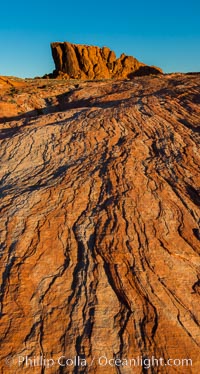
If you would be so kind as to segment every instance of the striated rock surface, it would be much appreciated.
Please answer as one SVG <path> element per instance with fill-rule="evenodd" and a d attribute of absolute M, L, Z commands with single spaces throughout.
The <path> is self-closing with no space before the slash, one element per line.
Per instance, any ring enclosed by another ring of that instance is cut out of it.
<path fill-rule="evenodd" d="M 100 47 L 84 45 L 74 44 L 67 42 L 56 42 L 51 44 L 52 54 L 55 64 L 56 69 L 54 72 L 54 77 L 59 76 L 67 79 L 68 78 L 88 80 L 97 79 L 115 78 L 120 79 L 132 77 L 136 72 L 136 75 L 162 74 L 162 70 L 156 67 L 147 66 L 143 63 L 139 62 L 136 58 L 123 54 L 117 59 L 114 52 L 107 47 L 100 48 Z"/>
<path fill-rule="evenodd" d="M 198 374 L 200 365 L 199 347 L 200 343 L 200 251 L 199 210 L 200 201 L 199 152 L 200 76 L 173 75 L 153 77 L 136 77 L 133 81 L 83 82 L 76 86 L 69 83 L 49 81 L 25 81 L 23 88 L 13 94 L 12 99 L 20 112 L 16 116 L 1 115 L 1 172 L 1 318 L 0 333 L 2 341 L 0 349 L 1 363 L 0 374 L 27 373 L 41 374 L 78 373 L 164 374 L 187 373 Z M 2 99 L 9 96 L 10 89 L 5 87 L 0 91 Z M 164 361 L 148 365 L 147 359 L 153 357 Z M 139 359 L 135 366 L 128 361 L 128 366 L 124 360 Z M 113 361 L 106 365 L 106 359 L 118 359 L 113 366 Z M 82 359 L 83 366 L 74 359 L 76 355 Z M 187 366 L 185 359 L 193 360 Z M 36 111 L 36 104 L 41 111 Z"/>

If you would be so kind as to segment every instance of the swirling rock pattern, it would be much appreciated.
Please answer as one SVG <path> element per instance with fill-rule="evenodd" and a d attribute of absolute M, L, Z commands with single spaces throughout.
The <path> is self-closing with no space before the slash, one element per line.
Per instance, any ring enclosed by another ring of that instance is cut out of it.
<path fill-rule="evenodd" d="M 47 82 L 41 86 L 41 81 L 24 82 L 24 88 L 13 94 L 17 109 L 23 106 L 21 113 L 9 118 L 9 113 L 1 117 L 1 270 L 2 277 L 1 294 L 1 373 L 21 373 L 23 369 L 17 363 L 11 367 L 3 359 L 19 355 L 31 357 L 84 357 L 90 364 L 93 359 L 104 355 L 111 358 L 141 357 L 192 358 L 193 367 L 150 367 L 147 372 L 156 374 L 187 373 L 197 374 L 199 370 L 200 320 L 200 295 L 199 166 L 199 91 L 200 77 L 196 75 L 181 75 L 158 77 L 138 77 L 131 81 L 110 81 L 73 84 Z M 102 367 L 95 361 L 91 366 L 81 367 L 64 366 L 48 368 L 43 364 L 28 368 L 24 366 L 24 372 L 31 373 L 146 373 L 145 367 Z M 38 114 L 35 109 L 36 96 L 41 106 Z M 29 104 L 23 107 L 25 98 Z"/>

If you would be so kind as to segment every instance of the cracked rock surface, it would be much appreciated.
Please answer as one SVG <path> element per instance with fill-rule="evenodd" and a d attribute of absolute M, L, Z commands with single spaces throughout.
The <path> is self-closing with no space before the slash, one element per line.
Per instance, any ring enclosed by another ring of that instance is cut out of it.
<path fill-rule="evenodd" d="M 20 87 L 21 92 L 12 90 L 15 111 L 10 115 L 9 109 L 0 114 L 1 158 L 0 183 L 1 203 L 1 328 L 1 374 L 26 373 L 42 374 L 77 373 L 102 373 L 141 374 L 148 371 L 143 367 L 117 366 L 100 366 L 96 359 L 102 356 L 121 359 L 139 357 L 192 359 L 193 366 L 155 366 L 149 368 L 148 373 L 160 374 L 187 373 L 198 374 L 200 366 L 199 348 L 200 344 L 200 229 L 199 211 L 200 199 L 199 154 L 200 76 L 179 74 L 153 77 L 138 77 L 130 81 L 78 82 L 43 83 L 36 81 L 24 82 Z M 43 363 L 30 367 L 18 363 L 17 356 L 57 358 L 63 356 L 70 358 L 77 356 L 87 359 L 87 367 L 54 365 L 50 368 Z M 5 87 L 1 89 L 1 100 L 11 91 Z M 10 366 L 5 360 L 8 356 L 13 358 L 14 365 Z"/>

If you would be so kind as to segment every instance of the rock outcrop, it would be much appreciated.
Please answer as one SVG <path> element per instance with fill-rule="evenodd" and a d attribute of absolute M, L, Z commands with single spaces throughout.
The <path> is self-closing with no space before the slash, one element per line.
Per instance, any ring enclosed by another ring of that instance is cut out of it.
<path fill-rule="evenodd" d="M 101 48 L 93 46 L 74 44 L 67 42 L 56 42 L 51 44 L 52 54 L 55 64 L 56 69 L 53 75 L 55 77 L 59 76 L 65 78 L 81 79 L 85 80 L 113 78 L 120 79 L 132 77 L 134 73 L 141 75 L 158 74 L 162 73 L 160 68 L 147 66 L 131 56 L 127 56 L 123 54 L 117 59 L 115 53 L 106 47 Z"/>
<path fill-rule="evenodd" d="M 199 307 L 200 295 L 199 167 L 200 163 L 199 142 L 199 101 L 200 76 L 170 75 L 172 76 L 137 77 L 132 81 L 81 82 L 75 85 L 62 81 L 30 81 L 11 97 L 23 113 L 9 119 L 9 113 L 0 120 L 1 140 L 1 189 L 1 316 L 0 374 L 82 374 L 133 374 L 198 374 L 200 366 L 199 345 L 200 311 Z M 32 109 L 36 104 L 36 93 L 38 98 L 38 105 L 44 105 L 39 114 Z M 1 98 L 10 93 L 1 91 Z"/>

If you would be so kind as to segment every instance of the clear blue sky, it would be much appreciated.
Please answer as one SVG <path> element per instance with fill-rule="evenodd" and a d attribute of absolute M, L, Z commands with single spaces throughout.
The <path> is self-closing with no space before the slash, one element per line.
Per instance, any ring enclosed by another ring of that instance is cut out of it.
<path fill-rule="evenodd" d="M 58 0 L 34 0 L 30 2 L 23 0 L 3 0 L 1 4 L 0 39 L 0 75 L 13 75 L 21 77 L 32 77 L 51 72 L 55 67 L 51 56 L 50 43 L 54 41 L 66 41 L 83 44 L 92 44 L 100 46 L 106 45 L 115 51 L 118 57 L 122 52 L 132 55 L 147 64 L 160 66 L 166 72 L 183 71 L 200 71 L 200 0 L 183 1 L 178 0 L 158 1 L 143 0 L 139 1 L 129 0 L 125 1 L 111 0 L 92 1 L 76 0 Z"/>

